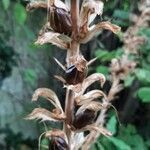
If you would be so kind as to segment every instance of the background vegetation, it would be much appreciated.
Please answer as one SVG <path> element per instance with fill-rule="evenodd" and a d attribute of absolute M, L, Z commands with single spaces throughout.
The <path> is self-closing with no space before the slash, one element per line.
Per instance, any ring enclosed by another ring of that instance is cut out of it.
<path fill-rule="evenodd" d="M 53 79 L 54 74 L 62 73 L 59 67 L 57 69 L 52 57 L 54 56 L 63 61 L 66 52 L 62 51 L 56 52 L 56 48 L 54 46 L 48 45 L 40 47 L 33 45 L 38 33 L 46 19 L 46 12 L 43 10 L 36 10 L 31 13 L 27 13 L 25 9 L 26 2 L 22 0 L 1 0 L 0 3 L 0 149 L 8 150 L 12 149 L 19 150 L 37 149 L 39 135 L 44 131 L 48 124 L 39 123 L 31 121 L 27 121 L 23 119 L 32 109 L 35 105 L 30 102 L 33 91 L 38 87 L 50 87 L 59 94 L 60 98 L 64 104 L 63 96 L 64 92 L 58 82 Z M 138 60 L 138 64 L 135 70 L 132 74 L 129 74 L 123 83 L 124 83 L 125 87 L 118 95 L 118 97 L 113 104 L 116 108 L 118 110 L 119 118 L 121 125 L 119 125 L 114 110 L 109 111 L 107 126 L 114 134 L 112 138 L 100 137 L 95 145 L 91 148 L 94 150 L 102 149 L 100 150 L 148 150 L 150 146 L 150 75 L 150 28 L 140 28 L 138 34 L 146 37 L 147 42 L 139 48 L 139 52 L 138 56 L 131 56 L 133 60 Z M 112 58 L 121 56 L 123 52 L 123 44 L 121 35 L 118 37 L 107 31 L 103 31 L 101 34 L 86 45 L 82 46 L 83 52 L 88 61 L 96 55 L 98 58 L 97 62 L 92 65 L 89 72 L 95 72 L 95 71 L 103 73 L 109 78 L 109 66 Z M 132 24 L 129 17 L 132 12 L 139 14 L 138 7 L 139 1 L 135 0 L 132 1 L 128 0 L 116 0 L 112 1 L 108 1 L 105 6 L 103 16 L 104 17 L 96 19 L 110 20 L 114 23 L 121 26 L 124 33 Z M 42 139 L 42 144 L 44 145 L 48 142 Z M 108 86 L 103 88 L 107 92 L 109 88 Z M 40 106 L 47 104 L 39 103 Z"/>

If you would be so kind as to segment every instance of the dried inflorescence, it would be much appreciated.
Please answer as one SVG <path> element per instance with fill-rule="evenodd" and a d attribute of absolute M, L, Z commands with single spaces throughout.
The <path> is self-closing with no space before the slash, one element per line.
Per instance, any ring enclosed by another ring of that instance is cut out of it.
<path fill-rule="evenodd" d="M 64 87 L 66 88 L 65 109 L 63 109 L 57 96 L 52 90 L 45 88 L 41 88 L 37 89 L 33 95 L 32 101 L 37 101 L 39 97 L 43 97 L 56 107 L 52 110 L 48 110 L 43 108 L 35 108 L 32 113 L 28 115 L 27 119 L 40 119 L 43 121 L 49 121 L 62 122 L 64 126 L 63 130 L 55 129 L 51 131 L 46 131 L 45 136 L 51 139 L 51 143 L 49 149 L 77 150 L 80 148 L 84 149 L 88 149 L 90 145 L 95 140 L 91 139 L 89 143 L 85 143 L 88 138 L 93 136 L 92 133 L 102 134 L 106 136 L 111 136 L 112 134 L 103 126 L 104 114 L 111 105 L 109 101 L 109 97 L 103 91 L 98 89 L 87 91 L 88 87 L 95 82 L 98 81 L 101 87 L 105 84 L 105 76 L 100 73 L 95 73 L 91 75 L 87 76 L 88 67 L 95 59 L 88 62 L 80 52 L 80 44 L 88 42 L 91 39 L 100 31 L 103 29 L 111 30 L 113 33 L 117 33 L 121 28 L 109 22 L 101 22 L 97 24 L 91 25 L 91 24 L 97 15 L 102 15 L 103 9 L 103 2 L 96 0 L 83 0 L 80 12 L 79 9 L 79 5 L 78 0 L 71 0 L 71 10 L 67 5 L 60 0 L 49 0 L 45 1 L 32 1 L 28 4 L 27 9 L 31 10 L 39 8 L 47 9 L 48 14 L 47 21 L 41 30 L 38 38 L 35 43 L 42 45 L 46 43 L 50 43 L 67 50 L 66 65 L 62 65 L 55 57 L 55 60 L 60 67 L 64 70 L 64 76 L 54 76 L 58 79 L 63 82 Z M 86 130 L 90 131 L 88 135 L 83 134 Z"/>
<path fill-rule="evenodd" d="M 148 26 L 150 21 L 150 1 L 145 0 L 141 0 L 141 3 L 139 5 L 139 10 L 141 13 L 141 14 L 137 16 L 138 15 L 132 14 L 131 17 L 131 21 L 135 22 L 134 23 L 134 25 L 128 28 L 129 29 L 125 32 L 123 40 L 124 42 L 124 48 L 126 53 L 131 53 L 138 54 L 138 50 L 140 45 L 144 44 L 145 40 L 145 38 L 141 36 L 138 35 L 139 30 L 140 28 Z"/>
<path fill-rule="evenodd" d="M 124 47 L 123 45 L 124 52 L 122 56 L 118 59 L 112 59 L 111 65 L 110 67 L 112 83 L 113 83 L 108 95 L 108 99 L 113 100 L 115 97 L 116 93 L 117 93 L 124 87 L 122 86 L 124 85 L 120 84 L 120 80 L 124 80 L 130 73 L 133 73 L 135 68 L 137 64 L 137 61 L 133 60 L 132 61 L 129 57 L 130 55 L 134 55 L 138 56 L 140 46 L 144 44 L 146 41 L 145 37 L 138 35 L 138 33 L 140 29 L 141 28 L 149 26 L 150 18 L 150 1 L 146 0 L 141 0 L 141 2 L 139 4 L 139 10 L 141 14 L 137 16 L 138 15 L 133 14 L 130 16 L 131 20 L 134 24 L 127 29 L 123 35 L 123 39 Z"/>

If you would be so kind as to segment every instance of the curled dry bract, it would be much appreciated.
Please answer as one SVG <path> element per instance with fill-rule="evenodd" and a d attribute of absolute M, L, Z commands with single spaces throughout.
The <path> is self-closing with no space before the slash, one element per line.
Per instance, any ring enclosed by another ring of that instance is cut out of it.
<path fill-rule="evenodd" d="M 57 121 L 61 121 L 65 120 L 65 116 L 63 114 L 59 113 L 53 113 L 43 108 L 36 108 L 25 118 L 27 119 L 31 119 L 29 120 L 34 119 L 41 119 L 41 121 L 52 121 L 56 122 Z"/>
<path fill-rule="evenodd" d="M 34 43 L 37 44 L 42 45 L 48 43 L 50 43 L 59 47 L 59 48 L 66 49 L 67 49 L 68 45 L 68 43 L 64 40 L 61 39 L 63 38 L 59 38 L 60 34 L 59 33 L 49 32 L 45 32 L 47 33 L 43 33 L 41 36 L 40 34 L 36 42 Z"/>

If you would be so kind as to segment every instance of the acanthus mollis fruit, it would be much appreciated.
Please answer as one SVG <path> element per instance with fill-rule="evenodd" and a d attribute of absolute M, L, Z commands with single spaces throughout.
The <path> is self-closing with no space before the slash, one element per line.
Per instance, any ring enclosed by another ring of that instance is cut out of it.
<path fill-rule="evenodd" d="M 75 117 L 73 121 L 73 127 L 76 129 L 80 129 L 86 126 L 87 125 L 89 125 L 93 123 L 96 116 L 96 112 L 92 110 L 86 109 L 86 110 L 76 115 L 75 116 Z"/>
<path fill-rule="evenodd" d="M 64 6 L 63 8 L 59 7 L 58 7 L 53 4 L 53 5 L 50 6 L 49 11 L 49 15 L 48 20 L 49 18 L 50 27 L 56 32 L 60 33 L 64 33 L 66 35 L 71 35 L 72 31 L 72 24 L 71 15 L 69 11 L 70 10 L 67 10 Z"/>
<path fill-rule="evenodd" d="M 49 146 L 49 150 L 69 150 L 68 144 L 66 142 L 62 137 L 56 136 L 52 136 L 50 140 Z"/>
<path fill-rule="evenodd" d="M 66 81 L 69 85 L 70 84 L 74 85 L 82 82 L 86 75 L 86 73 L 84 72 L 78 71 L 78 70 L 75 65 L 71 65 L 66 71 Z"/>
<path fill-rule="evenodd" d="M 82 83 L 85 78 L 87 74 L 87 63 L 83 56 L 81 56 L 83 55 L 79 56 L 73 60 L 72 61 L 72 65 L 71 65 L 67 68 L 65 76 L 65 81 L 66 79 L 67 84 L 71 85 L 75 85 L 81 83 Z"/>

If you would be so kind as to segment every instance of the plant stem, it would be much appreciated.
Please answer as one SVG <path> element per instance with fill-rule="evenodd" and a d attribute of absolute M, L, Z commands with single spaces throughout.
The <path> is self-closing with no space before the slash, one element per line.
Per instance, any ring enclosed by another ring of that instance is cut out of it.
<path fill-rule="evenodd" d="M 71 12 L 72 26 L 72 37 L 73 41 L 77 41 L 76 40 L 78 33 L 79 29 L 78 28 L 78 23 L 79 9 L 79 0 L 71 0 Z"/>
<path fill-rule="evenodd" d="M 67 55 L 66 59 L 67 67 L 68 67 L 72 64 L 71 59 L 72 58 L 74 58 L 79 55 L 79 46 L 80 46 L 78 42 L 77 43 L 78 29 L 79 31 L 78 27 L 78 23 L 79 7 L 79 0 L 71 0 L 71 11 L 72 27 L 72 40 L 71 44 L 70 49 L 67 50 Z M 68 138 L 68 142 L 71 150 L 71 137 L 72 133 L 71 130 L 68 125 L 71 125 L 73 119 L 74 105 L 74 95 L 73 91 L 72 91 L 67 88 L 66 92 L 65 109 L 66 119 L 67 117 L 65 125 L 65 131 Z"/>

